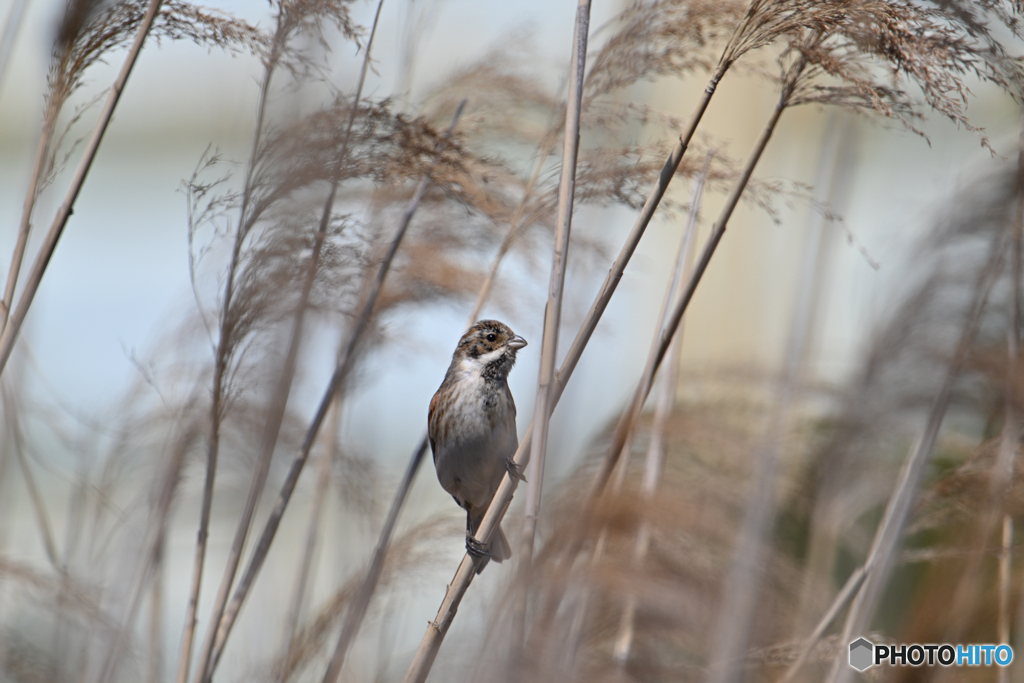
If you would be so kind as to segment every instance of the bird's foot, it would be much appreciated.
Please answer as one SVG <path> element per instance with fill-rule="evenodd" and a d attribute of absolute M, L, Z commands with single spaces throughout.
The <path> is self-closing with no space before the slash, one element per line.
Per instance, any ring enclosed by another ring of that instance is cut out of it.
<path fill-rule="evenodd" d="M 508 457 L 505 462 L 510 477 L 514 480 L 525 482 L 527 481 L 519 465 L 514 461 L 512 457 Z"/>
<path fill-rule="evenodd" d="M 490 552 L 489 545 L 483 543 L 474 538 L 471 534 L 467 533 L 466 538 L 466 547 L 468 554 L 477 559 L 485 558 L 489 558 L 491 554 Z"/>
<path fill-rule="evenodd" d="M 488 545 L 483 544 L 467 532 L 466 539 L 466 545 L 467 553 L 474 559 L 475 565 L 475 572 L 478 576 L 490 561 L 491 555 Z"/>

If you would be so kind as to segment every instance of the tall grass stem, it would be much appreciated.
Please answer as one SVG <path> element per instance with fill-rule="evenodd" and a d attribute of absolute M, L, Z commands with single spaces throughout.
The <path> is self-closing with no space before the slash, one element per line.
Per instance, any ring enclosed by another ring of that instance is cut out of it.
<path fill-rule="evenodd" d="M 71 215 L 74 204 L 84 183 L 125 86 L 163 0 L 150 0 L 131 47 L 118 75 L 113 84 L 102 111 L 73 176 L 67 191 L 48 232 L 45 236 L 16 307 L 0 335 L 0 374 L 2 374 L 46 269 L 51 259 L 59 239 Z"/>
<path fill-rule="evenodd" d="M 209 680 L 228 637 L 230 626 L 221 620 L 233 584 L 254 513 L 269 473 L 270 461 L 275 450 L 294 377 L 308 302 L 320 261 L 320 255 L 325 241 L 338 185 L 338 176 L 347 156 L 352 132 L 370 60 L 372 46 L 383 3 L 379 0 L 370 35 L 367 41 L 359 80 L 350 110 L 345 133 L 336 163 L 337 169 L 322 211 L 294 320 L 284 364 L 273 392 L 261 440 L 261 450 L 243 512 L 229 554 L 228 561 L 210 620 L 210 624 L 219 624 L 218 628 L 208 632 L 196 680 Z M 212 664 L 213 651 L 216 646 L 218 653 Z"/>
<path fill-rule="evenodd" d="M 529 481 L 519 554 L 517 581 L 518 588 L 513 617 L 512 647 L 515 651 L 523 642 L 526 605 L 538 515 L 540 510 L 542 485 L 544 476 L 550 411 L 551 387 L 555 379 L 559 334 L 575 192 L 577 164 L 580 141 L 580 122 L 590 17 L 590 0 L 579 0 L 577 7 L 566 113 L 556 220 L 556 232 L 543 329 L 541 354 L 535 404 L 531 450 L 535 462 Z"/>
<path fill-rule="evenodd" d="M 277 18 L 278 25 L 265 65 L 260 85 L 255 126 L 249 160 L 247 164 L 239 214 L 224 286 L 219 325 L 219 337 L 215 352 L 212 382 L 206 469 L 191 584 L 180 648 L 176 682 L 183 683 L 188 681 L 206 553 L 220 447 L 220 428 L 223 417 L 223 402 L 229 359 L 235 342 L 231 320 L 235 287 L 235 279 L 247 230 L 247 211 L 251 198 L 253 179 L 257 166 L 272 78 L 280 58 L 283 38 L 282 18 L 279 10 Z M 199 679 L 206 668 L 208 660 L 204 657 L 195 677 Z M 211 619 L 209 627 L 211 631 L 216 627 Z"/>
<path fill-rule="evenodd" d="M 684 327 L 682 322 L 674 337 L 668 352 L 669 364 L 664 374 L 652 424 L 641 491 L 646 503 L 650 502 L 657 488 L 664 459 L 665 427 L 675 402 Z M 700 175 L 694 180 L 690 207 L 672 278 L 666 293 L 656 328 L 661 330 L 674 299 L 681 295 L 681 289 L 693 267 L 697 237 L 699 213 L 713 152 L 709 151 Z M 613 657 L 620 666 L 625 666 L 630 657 L 635 631 L 636 598 L 630 594 L 626 600 L 613 650 Z M 641 523 L 637 536 L 633 559 L 634 566 L 641 566 L 646 556 L 650 538 L 650 525 L 645 519 Z M 627 451 L 622 457 L 626 460 L 630 457 Z"/>

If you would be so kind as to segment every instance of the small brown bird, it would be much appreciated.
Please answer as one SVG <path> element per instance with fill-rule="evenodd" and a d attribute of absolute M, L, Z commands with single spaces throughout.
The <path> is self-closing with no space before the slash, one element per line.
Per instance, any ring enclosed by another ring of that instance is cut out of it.
<path fill-rule="evenodd" d="M 517 351 L 527 345 L 526 341 L 501 322 L 483 319 L 470 328 L 460 340 L 442 384 L 431 400 L 428 415 L 428 433 L 438 478 L 441 485 L 467 513 L 467 550 L 472 555 L 500 562 L 511 557 L 511 548 L 500 527 L 495 530 L 488 548 L 476 541 L 475 534 L 506 470 L 521 480 L 521 474 L 512 459 L 518 447 L 515 404 L 507 383 L 507 377 L 515 362 Z M 477 567 L 478 574 L 486 564 L 486 559 Z"/>

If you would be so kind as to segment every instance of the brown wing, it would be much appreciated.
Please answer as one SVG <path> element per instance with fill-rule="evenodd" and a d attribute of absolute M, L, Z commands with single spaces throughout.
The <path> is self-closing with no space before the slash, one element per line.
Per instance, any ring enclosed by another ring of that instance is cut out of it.
<path fill-rule="evenodd" d="M 440 401 L 440 388 L 432 398 L 429 405 L 428 414 L 428 436 L 435 465 L 437 456 L 436 451 L 433 426 L 434 422 L 433 416 Z"/>
<path fill-rule="evenodd" d="M 505 385 L 505 392 L 508 398 L 511 409 L 511 413 L 514 423 L 514 420 L 517 414 L 515 403 L 509 387 L 507 383 Z"/>

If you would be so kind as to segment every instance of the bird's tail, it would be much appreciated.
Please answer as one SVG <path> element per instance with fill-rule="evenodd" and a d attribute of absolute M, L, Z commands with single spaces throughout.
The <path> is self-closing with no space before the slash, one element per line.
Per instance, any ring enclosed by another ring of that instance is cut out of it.
<path fill-rule="evenodd" d="M 491 559 L 499 563 L 512 557 L 512 549 L 499 524 L 492 537 L 490 545 Z"/>

